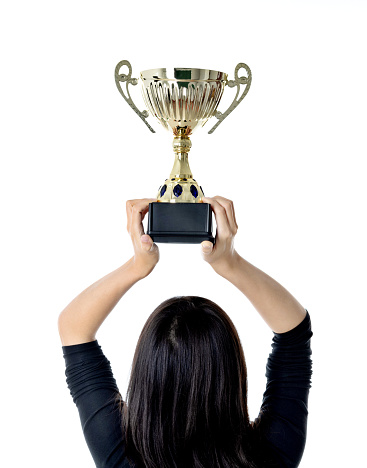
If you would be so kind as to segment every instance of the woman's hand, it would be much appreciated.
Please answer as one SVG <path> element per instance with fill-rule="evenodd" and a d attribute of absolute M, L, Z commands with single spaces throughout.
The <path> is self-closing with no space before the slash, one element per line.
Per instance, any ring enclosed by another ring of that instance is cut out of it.
<path fill-rule="evenodd" d="M 203 202 L 210 204 L 215 216 L 217 227 L 214 247 L 211 241 L 205 241 L 201 242 L 203 259 L 208 262 L 218 274 L 223 275 L 227 273 L 235 264 L 238 260 L 239 256 L 234 248 L 234 238 L 237 232 L 238 226 L 236 221 L 233 203 L 232 201 L 220 196 L 216 196 L 212 198 L 206 197 L 202 198 Z"/>
<path fill-rule="evenodd" d="M 154 243 L 150 236 L 145 234 L 142 222 L 146 214 L 149 210 L 149 203 L 157 200 L 155 199 L 147 199 L 141 199 L 129 200 L 126 202 L 127 222 L 127 230 L 131 237 L 134 249 L 133 268 L 139 278 L 143 278 L 149 275 L 159 260 L 159 251 L 158 246 Z"/>

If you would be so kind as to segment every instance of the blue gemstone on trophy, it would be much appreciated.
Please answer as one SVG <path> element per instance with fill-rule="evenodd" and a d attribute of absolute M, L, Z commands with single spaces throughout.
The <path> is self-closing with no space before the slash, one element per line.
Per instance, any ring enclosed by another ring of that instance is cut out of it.
<path fill-rule="evenodd" d="M 187 181 L 187 178 L 184 178 L 181 180 L 186 181 Z"/>
<path fill-rule="evenodd" d="M 165 183 L 161 189 L 160 193 L 160 197 L 162 197 L 166 191 L 167 187 Z"/>
<path fill-rule="evenodd" d="M 193 185 L 191 185 L 190 190 L 191 194 L 196 198 L 198 196 L 198 192 L 197 188 Z"/>
<path fill-rule="evenodd" d="M 182 189 L 181 185 L 178 184 L 174 187 L 173 192 L 176 197 L 179 197 L 182 193 Z"/>

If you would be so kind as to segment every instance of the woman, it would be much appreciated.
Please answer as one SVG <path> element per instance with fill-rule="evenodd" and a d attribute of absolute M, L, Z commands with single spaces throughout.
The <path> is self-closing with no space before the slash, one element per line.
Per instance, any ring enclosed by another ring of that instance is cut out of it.
<path fill-rule="evenodd" d="M 78 408 L 85 438 L 97 467 L 198 468 L 224 467 L 235 468 L 298 467 L 304 450 L 306 437 L 307 406 L 311 375 L 310 340 L 312 334 L 309 313 L 281 285 L 242 258 L 234 248 L 234 238 L 238 228 L 232 202 L 222 197 L 202 198 L 210 204 L 215 215 L 217 227 L 215 247 L 208 241 L 202 242 L 203 257 L 219 275 L 231 282 L 248 298 L 274 333 L 272 349 L 266 368 L 267 384 L 259 417 L 253 422 L 249 421 L 247 406 L 247 379 L 246 366 L 240 339 L 229 317 L 219 306 L 204 298 L 192 296 L 171 298 L 165 301 L 150 315 L 143 329 L 136 348 L 126 402 L 121 397 L 108 360 L 95 337 L 100 325 L 130 287 L 151 273 L 159 259 L 158 247 L 144 232 L 142 222 L 152 199 L 127 201 L 127 228 L 134 246 L 134 256 L 125 264 L 93 284 L 73 300 L 60 314 L 58 324 L 66 366 L 67 384 Z"/>

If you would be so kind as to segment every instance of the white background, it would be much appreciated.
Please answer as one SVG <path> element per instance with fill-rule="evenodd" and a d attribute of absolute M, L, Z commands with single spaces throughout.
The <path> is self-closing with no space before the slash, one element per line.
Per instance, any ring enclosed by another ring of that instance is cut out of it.
<path fill-rule="evenodd" d="M 66 387 L 64 362 L 57 326 L 58 313 L 82 290 L 129 259 L 133 251 L 126 229 L 125 203 L 127 199 L 153 197 L 173 166 L 172 138 L 151 116 L 148 120 L 157 132 L 152 135 L 119 95 L 114 82 L 114 66 L 122 59 L 131 60 L 134 78 L 144 69 L 175 66 L 209 68 L 232 74 L 237 63 L 244 61 L 253 71 L 253 83 L 245 100 L 211 136 L 206 133 L 216 121 L 211 121 L 194 135 L 190 159 L 193 174 L 208 196 L 221 195 L 234 201 L 239 229 L 235 245 L 241 255 L 279 281 L 309 310 L 312 320 L 314 370 L 309 402 L 308 438 L 301 468 L 359 466 L 365 464 L 365 370 L 366 212 L 366 43 L 366 3 L 361 1 L 312 1 L 152 2 L 44 1 L 5 2 L 1 9 L 1 208 L 2 428 L 2 457 L 8 467 L 93 467 L 93 461 L 84 440 L 77 410 Z M 121 392 L 125 395 L 135 345 L 143 324 L 153 309 L 165 299 L 177 295 L 199 295 L 215 301 L 229 313 L 240 334 L 248 366 L 250 419 L 257 417 L 265 385 L 265 367 L 273 334 L 241 293 L 213 272 L 201 257 L 199 245 L 160 245 L 161 260 L 151 275 L 127 292 L 96 335 L 112 367 Z M 143 108 L 138 88 L 132 88 L 138 107 Z M 226 89 L 222 111 L 234 90 Z"/>

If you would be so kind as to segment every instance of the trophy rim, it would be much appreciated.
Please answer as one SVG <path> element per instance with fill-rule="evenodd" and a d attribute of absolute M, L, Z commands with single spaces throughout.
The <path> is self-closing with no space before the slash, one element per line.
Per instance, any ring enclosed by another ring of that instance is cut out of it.
<path fill-rule="evenodd" d="M 170 81 L 189 82 L 216 82 L 221 81 L 228 82 L 228 74 L 217 70 L 197 68 L 183 67 L 170 67 L 168 68 L 158 68 L 148 69 L 140 72 L 140 76 L 143 81 L 148 80 Z M 191 71 L 198 78 L 174 78 L 176 70 L 179 71 Z"/>

